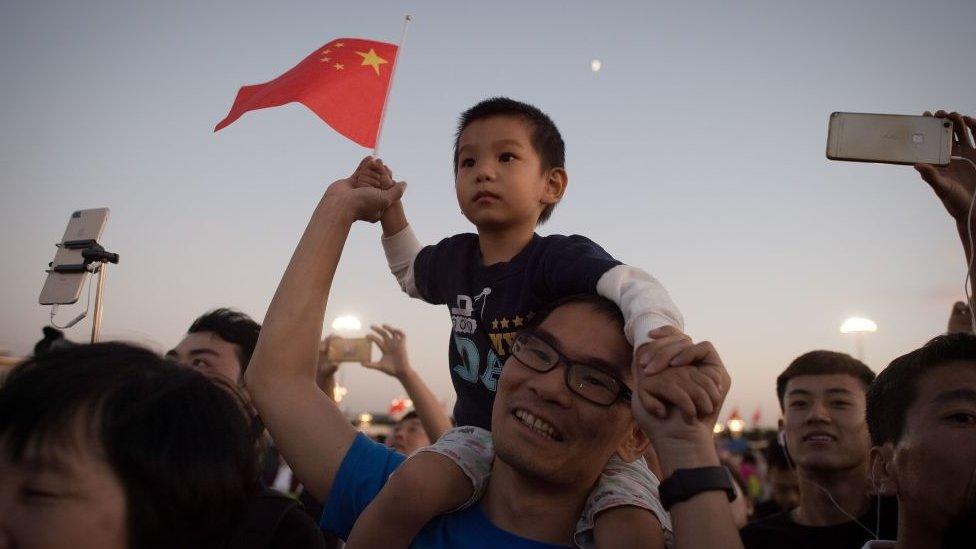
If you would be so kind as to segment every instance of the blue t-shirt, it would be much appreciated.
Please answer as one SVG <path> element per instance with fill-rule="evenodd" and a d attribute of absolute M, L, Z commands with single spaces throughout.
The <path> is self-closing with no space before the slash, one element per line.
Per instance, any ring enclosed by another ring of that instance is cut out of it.
<path fill-rule="evenodd" d="M 345 540 L 359 516 L 378 493 L 391 473 L 405 460 L 404 456 L 378 443 L 372 441 L 363 434 L 358 434 L 339 468 L 321 518 L 319 526 Z M 485 516 L 479 503 L 467 509 L 438 517 L 425 526 L 411 544 L 412 548 L 488 548 L 505 547 L 511 549 L 538 549 L 564 547 L 528 540 L 497 528 Z"/>
<path fill-rule="evenodd" d="M 414 277 L 417 289 L 423 299 L 431 304 L 448 304 L 453 326 L 449 350 L 451 377 L 457 396 L 454 414 L 458 426 L 471 425 L 491 430 L 491 412 L 498 378 L 516 335 L 541 308 L 561 298 L 577 294 L 596 294 L 597 282 L 607 271 L 620 264 L 597 244 L 582 236 L 551 235 L 544 237 L 537 235 L 510 261 L 486 266 L 482 264 L 478 234 L 459 234 L 422 249 L 414 259 Z"/>

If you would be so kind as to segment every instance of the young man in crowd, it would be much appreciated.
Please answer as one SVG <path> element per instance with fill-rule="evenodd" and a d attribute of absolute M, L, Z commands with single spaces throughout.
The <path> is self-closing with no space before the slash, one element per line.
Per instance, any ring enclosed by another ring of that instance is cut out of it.
<path fill-rule="evenodd" d="M 976 337 L 967 333 L 956 333 L 937 337 L 922 347 L 893 361 L 876 379 L 867 394 L 867 419 L 873 445 L 871 475 L 876 490 L 884 495 L 897 496 L 899 505 L 897 542 L 873 542 L 867 547 L 908 549 L 937 548 L 959 548 L 976 546 Z"/>
<path fill-rule="evenodd" d="M 780 424 L 781 441 L 799 479 L 799 504 L 795 508 L 749 524 L 741 532 L 746 549 L 758 549 L 788 547 L 792 549 L 829 547 L 858 549 L 867 541 L 876 537 L 878 508 L 881 504 L 881 530 L 890 535 L 896 528 L 894 508 L 871 495 L 868 477 L 870 443 L 865 415 L 865 394 L 875 375 L 865 364 L 845 354 L 827 351 L 813 351 L 800 356 L 777 378 L 777 393 L 783 414 Z"/>
<path fill-rule="evenodd" d="M 221 376 L 231 384 L 240 385 L 243 380 L 243 375 L 255 347 L 261 326 L 244 313 L 227 308 L 219 308 L 206 313 L 194 320 L 183 339 L 166 355 L 182 363 Z"/>
<path fill-rule="evenodd" d="M 585 301 L 568 302 L 539 318 L 535 333 L 564 358 L 545 368 L 520 364 L 511 359 L 500 375 L 492 415 L 496 459 L 486 492 L 475 506 L 433 520 L 415 541 L 438 547 L 507 546 L 544 547 L 548 544 L 569 544 L 587 495 L 613 453 L 634 459 L 648 442 L 635 417 L 659 445 L 665 475 L 695 475 L 698 467 L 719 466 L 710 432 L 729 385 L 729 376 L 709 343 L 694 344 L 680 332 L 662 334 L 660 355 L 676 364 L 697 364 L 695 368 L 670 368 L 647 385 L 643 372 L 634 399 L 629 394 L 636 381 L 631 373 L 631 354 L 619 312 L 599 298 L 590 297 Z M 327 501 L 322 525 L 345 536 L 403 457 L 357 434 L 335 404 L 320 392 L 313 381 L 317 347 L 330 287 L 350 227 L 356 219 L 374 220 L 403 193 L 403 184 L 387 189 L 355 186 L 349 178 L 333 183 L 317 207 L 272 300 L 246 381 L 254 403 L 300 478 L 314 495 Z M 710 485 L 703 491 L 677 490 L 672 501 L 677 546 L 738 547 L 725 490 L 732 488 L 726 475 L 722 487 Z M 597 363 L 624 382 L 612 406 L 592 406 L 567 384 L 567 369 Z M 658 417 L 646 410 L 684 398 L 706 409 L 703 420 L 697 420 L 694 408 L 687 421 L 669 405 Z M 544 435 L 521 420 L 527 414 L 544 419 L 557 436 Z"/>
<path fill-rule="evenodd" d="M 771 440 L 764 454 L 767 465 L 766 482 L 770 489 L 769 498 L 755 505 L 754 510 L 753 520 L 759 520 L 795 508 L 799 502 L 799 483 L 797 476 L 782 447 L 777 440 Z"/>

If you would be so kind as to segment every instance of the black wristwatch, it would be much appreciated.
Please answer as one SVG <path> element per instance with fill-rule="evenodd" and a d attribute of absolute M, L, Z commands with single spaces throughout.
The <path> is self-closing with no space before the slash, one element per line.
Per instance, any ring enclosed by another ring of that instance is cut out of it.
<path fill-rule="evenodd" d="M 724 466 L 712 466 L 689 469 L 678 469 L 660 484 L 659 491 L 661 501 L 665 509 L 669 510 L 673 505 L 685 501 L 702 492 L 718 490 L 725 491 L 730 502 L 735 499 L 735 492 L 729 472 Z"/>

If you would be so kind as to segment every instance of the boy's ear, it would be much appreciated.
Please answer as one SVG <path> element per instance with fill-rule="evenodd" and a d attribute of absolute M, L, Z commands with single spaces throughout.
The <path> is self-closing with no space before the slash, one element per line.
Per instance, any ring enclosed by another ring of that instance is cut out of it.
<path fill-rule="evenodd" d="M 892 443 L 887 443 L 883 445 L 872 447 L 870 454 L 870 475 L 872 487 L 876 494 L 886 496 L 894 496 L 898 494 L 898 480 L 894 470 L 894 451 Z"/>
<path fill-rule="evenodd" d="M 546 185 L 542 199 L 542 203 L 549 205 L 558 203 L 562 199 L 568 185 L 568 172 L 563 168 L 553 168 L 548 171 Z"/>
<path fill-rule="evenodd" d="M 649 445 L 650 440 L 638 424 L 634 421 L 629 433 L 620 444 L 617 449 L 618 456 L 626 463 L 630 463 L 641 457 Z"/>

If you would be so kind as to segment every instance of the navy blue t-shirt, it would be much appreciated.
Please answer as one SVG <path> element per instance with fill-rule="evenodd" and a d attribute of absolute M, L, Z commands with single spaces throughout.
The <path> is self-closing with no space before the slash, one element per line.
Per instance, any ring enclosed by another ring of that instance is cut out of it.
<path fill-rule="evenodd" d="M 360 432 L 355 439 L 338 470 L 325 506 L 320 523 L 321 528 L 345 540 L 359 516 L 380 491 L 391 473 L 405 460 L 404 456 L 382 445 L 372 441 Z M 411 544 L 411 548 L 467 548 L 550 549 L 562 547 L 526 539 L 500 529 L 491 523 L 485 515 L 479 503 L 462 510 L 439 516 L 425 526 Z"/>
<path fill-rule="evenodd" d="M 414 260 L 414 279 L 421 297 L 431 304 L 448 304 L 453 324 L 449 354 L 452 381 L 457 394 L 454 416 L 458 425 L 472 425 L 490 430 L 492 406 L 498 378 L 516 335 L 541 308 L 559 298 L 577 294 L 596 294 L 597 283 L 604 273 L 620 264 L 597 244 L 582 236 L 553 235 L 544 237 L 537 235 L 509 262 L 483 266 L 476 233 L 452 236 L 421 250 Z"/>

